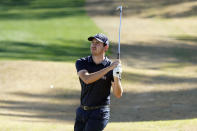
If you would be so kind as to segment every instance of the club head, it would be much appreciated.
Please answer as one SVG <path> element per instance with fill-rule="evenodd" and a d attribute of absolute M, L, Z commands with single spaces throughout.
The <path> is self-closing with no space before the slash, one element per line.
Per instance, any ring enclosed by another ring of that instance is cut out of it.
<path fill-rule="evenodd" d="M 120 7 L 119 5 L 116 9 L 116 10 L 120 10 L 121 13 L 122 11 L 122 4 Z"/>

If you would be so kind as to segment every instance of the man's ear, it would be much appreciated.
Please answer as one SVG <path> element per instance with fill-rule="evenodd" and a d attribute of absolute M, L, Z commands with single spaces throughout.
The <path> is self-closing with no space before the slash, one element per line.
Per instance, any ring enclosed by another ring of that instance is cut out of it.
<path fill-rule="evenodd" d="M 105 51 L 106 53 L 107 49 L 108 51 L 109 45 L 106 45 L 105 47 L 104 45 Z"/>

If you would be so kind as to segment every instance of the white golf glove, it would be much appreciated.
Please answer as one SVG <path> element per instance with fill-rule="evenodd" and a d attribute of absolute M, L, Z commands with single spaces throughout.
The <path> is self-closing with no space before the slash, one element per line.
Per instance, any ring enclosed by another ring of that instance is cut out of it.
<path fill-rule="evenodd" d="M 113 76 L 115 77 L 119 77 L 117 78 L 121 79 L 122 68 L 120 63 L 118 66 L 117 64 L 117 68 L 116 66 L 113 70 Z"/>

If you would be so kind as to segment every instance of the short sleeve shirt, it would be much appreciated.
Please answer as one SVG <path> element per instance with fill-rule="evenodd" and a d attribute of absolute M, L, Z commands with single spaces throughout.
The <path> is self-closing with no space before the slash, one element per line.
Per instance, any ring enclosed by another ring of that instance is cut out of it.
<path fill-rule="evenodd" d="M 79 78 L 81 86 L 81 105 L 88 106 L 94 106 L 109 105 L 110 103 L 110 98 L 111 82 L 114 81 L 113 78 L 113 71 L 111 70 L 101 78 L 98 80 L 92 83 L 88 84 L 86 84 Z M 90 73 L 93 73 L 101 70 L 111 65 L 112 62 L 106 57 L 105 58 L 102 63 L 98 64 L 95 64 L 92 58 L 92 56 L 88 56 L 77 60 L 76 63 L 76 68 L 78 73 L 81 70 L 86 70 Z"/>

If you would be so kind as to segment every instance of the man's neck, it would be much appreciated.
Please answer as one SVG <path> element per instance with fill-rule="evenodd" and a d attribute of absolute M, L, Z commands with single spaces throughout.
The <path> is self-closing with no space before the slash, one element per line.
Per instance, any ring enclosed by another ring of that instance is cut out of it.
<path fill-rule="evenodd" d="M 92 56 L 93 60 L 95 64 L 99 64 L 102 63 L 102 62 L 105 58 L 105 54 L 101 54 L 103 55 L 95 55 L 97 56 L 93 55 Z"/>

